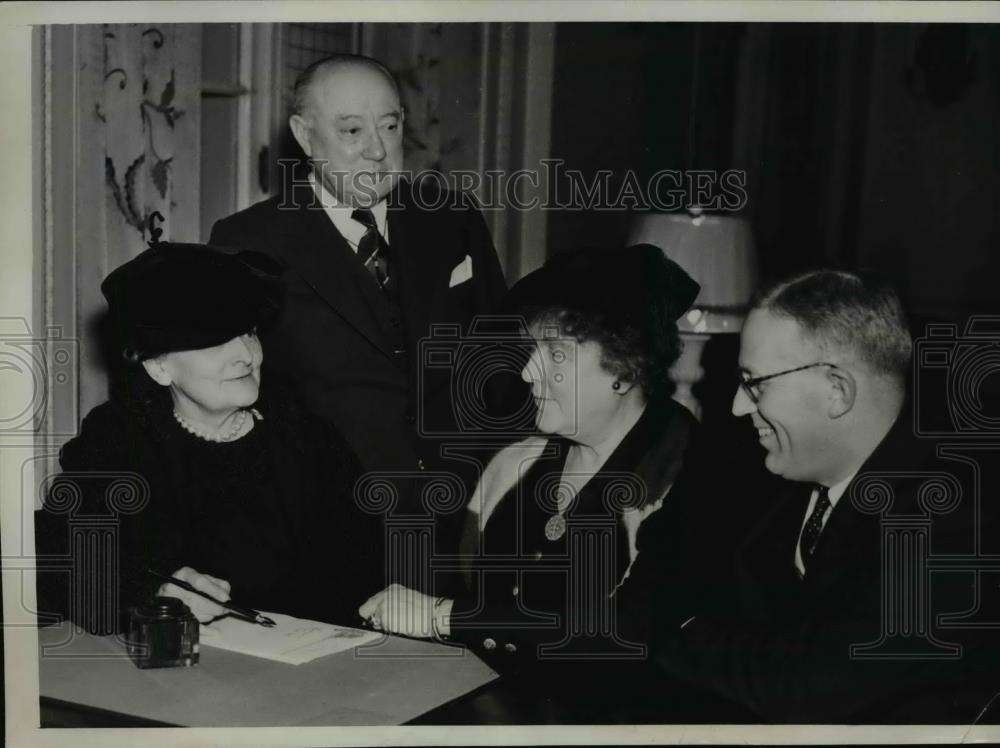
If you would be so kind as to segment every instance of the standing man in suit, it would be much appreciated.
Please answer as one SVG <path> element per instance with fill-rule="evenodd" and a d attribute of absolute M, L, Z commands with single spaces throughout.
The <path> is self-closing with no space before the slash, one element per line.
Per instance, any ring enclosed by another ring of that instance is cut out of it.
<path fill-rule="evenodd" d="M 454 470 L 457 463 L 442 459 L 440 448 L 460 431 L 451 394 L 454 371 L 424 365 L 420 343 L 436 324 L 451 324 L 464 335 L 475 315 L 495 313 L 507 288 L 484 218 L 464 195 L 418 188 L 403 177 L 403 113 L 398 87 L 389 71 L 375 59 L 347 54 L 320 60 L 304 71 L 296 81 L 289 127 L 313 168 L 307 179 L 294 181 L 279 195 L 217 222 L 209 243 L 259 249 L 287 263 L 285 312 L 264 342 L 270 354 L 268 375 L 291 381 L 314 412 L 338 425 L 368 471 L 390 471 L 399 496 L 396 511 L 421 513 L 419 471 Z"/>
<path fill-rule="evenodd" d="M 938 629 L 941 614 L 958 615 L 974 607 L 974 576 L 969 572 L 934 574 L 920 571 L 920 554 L 970 554 L 977 523 L 971 487 L 938 479 L 940 506 L 927 498 L 930 472 L 967 479 L 968 466 L 937 459 L 927 442 L 915 438 L 906 392 L 912 344 L 900 302 L 892 290 L 865 277 L 840 271 L 816 271 L 782 282 L 760 296 L 742 328 L 739 360 L 740 385 L 733 400 L 733 415 L 752 419 L 768 470 L 788 481 L 737 549 L 734 574 L 728 585 L 695 580 L 697 570 L 731 550 L 715 543 L 712 523 L 693 533 L 690 518 L 699 514 L 698 506 L 723 500 L 704 493 L 704 483 L 691 471 L 677 480 L 668 511 L 659 517 L 687 535 L 668 551 L 650 549 L 664 580 L 654 658 L 664 671 L 749 710 L 759 719 L 779 722 L 970 721 L 985 702 L 972 666 L 978 630 Z M 907 560 L 892 554 L 905 546 L 914 554 Z"/>

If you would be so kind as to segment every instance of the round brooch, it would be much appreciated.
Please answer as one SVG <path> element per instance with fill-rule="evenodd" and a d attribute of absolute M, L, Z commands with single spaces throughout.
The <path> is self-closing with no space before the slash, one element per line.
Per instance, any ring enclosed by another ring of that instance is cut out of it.
<path fill-rule="evenodd" d="M 545 526 L 544 530 L 546 538 L 550 541 L 556 541 L 564 536 L 566 529 L 566 521 L 562 514 L 556 514 L 549 518 Z"/>

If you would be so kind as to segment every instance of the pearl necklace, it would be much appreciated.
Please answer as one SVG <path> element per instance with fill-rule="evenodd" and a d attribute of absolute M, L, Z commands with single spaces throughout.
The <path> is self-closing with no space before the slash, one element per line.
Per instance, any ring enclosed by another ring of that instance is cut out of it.
<path fill-rule="evenodd" d="M 207 441 L 221 443 L 229 442 L 235 440 L 242 430 L 250 412 L 257 419 L 262 418 L 256 409 L 241 409 L 239 413 L 235 418 L 233 426 L 224 434 L 212 433 L 197 425 L 193 424 L 182 416 L 175 408 L 173 414 L 175 419 L 184 430 L 197 437 Z"/>

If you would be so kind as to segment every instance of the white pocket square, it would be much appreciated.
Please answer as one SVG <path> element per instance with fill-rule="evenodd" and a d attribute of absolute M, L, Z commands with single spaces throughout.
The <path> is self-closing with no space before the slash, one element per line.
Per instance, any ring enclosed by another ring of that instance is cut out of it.
<path fill-rule="evenodd" d="M 450 289 L 471 279 L 473 274 L 472 269 L 472 260 L 470 255 L 466 255 L 461 263 L 455 266 L 451 273 L 449 284 Z"/>

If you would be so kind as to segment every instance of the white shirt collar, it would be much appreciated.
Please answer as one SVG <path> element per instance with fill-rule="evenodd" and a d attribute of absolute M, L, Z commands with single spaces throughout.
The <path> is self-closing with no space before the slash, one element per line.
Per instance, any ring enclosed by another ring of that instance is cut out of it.
<path fill-rule="evenodd" d="M 358 243 L 367 230 L 362 224 L 351 218 L 354 208 L 339 202 L 311 172 L 308 177 L 326 214 L 340 234 L 346 239 L 352 250 L 356 252 Z M 387 220 L 387 201 L 383 199 L 370 208 L 376 220 L 376 226 L 385 241 L 389 243 Z"/>
<path fill-rule="evenodd" d="M 843 480 L 829 487 L 828 488 L 828 496 L 832 507 L 835 506 L 843 495 L 850 482 L 853 480 L 857 473 L 856 471 Z"/>

